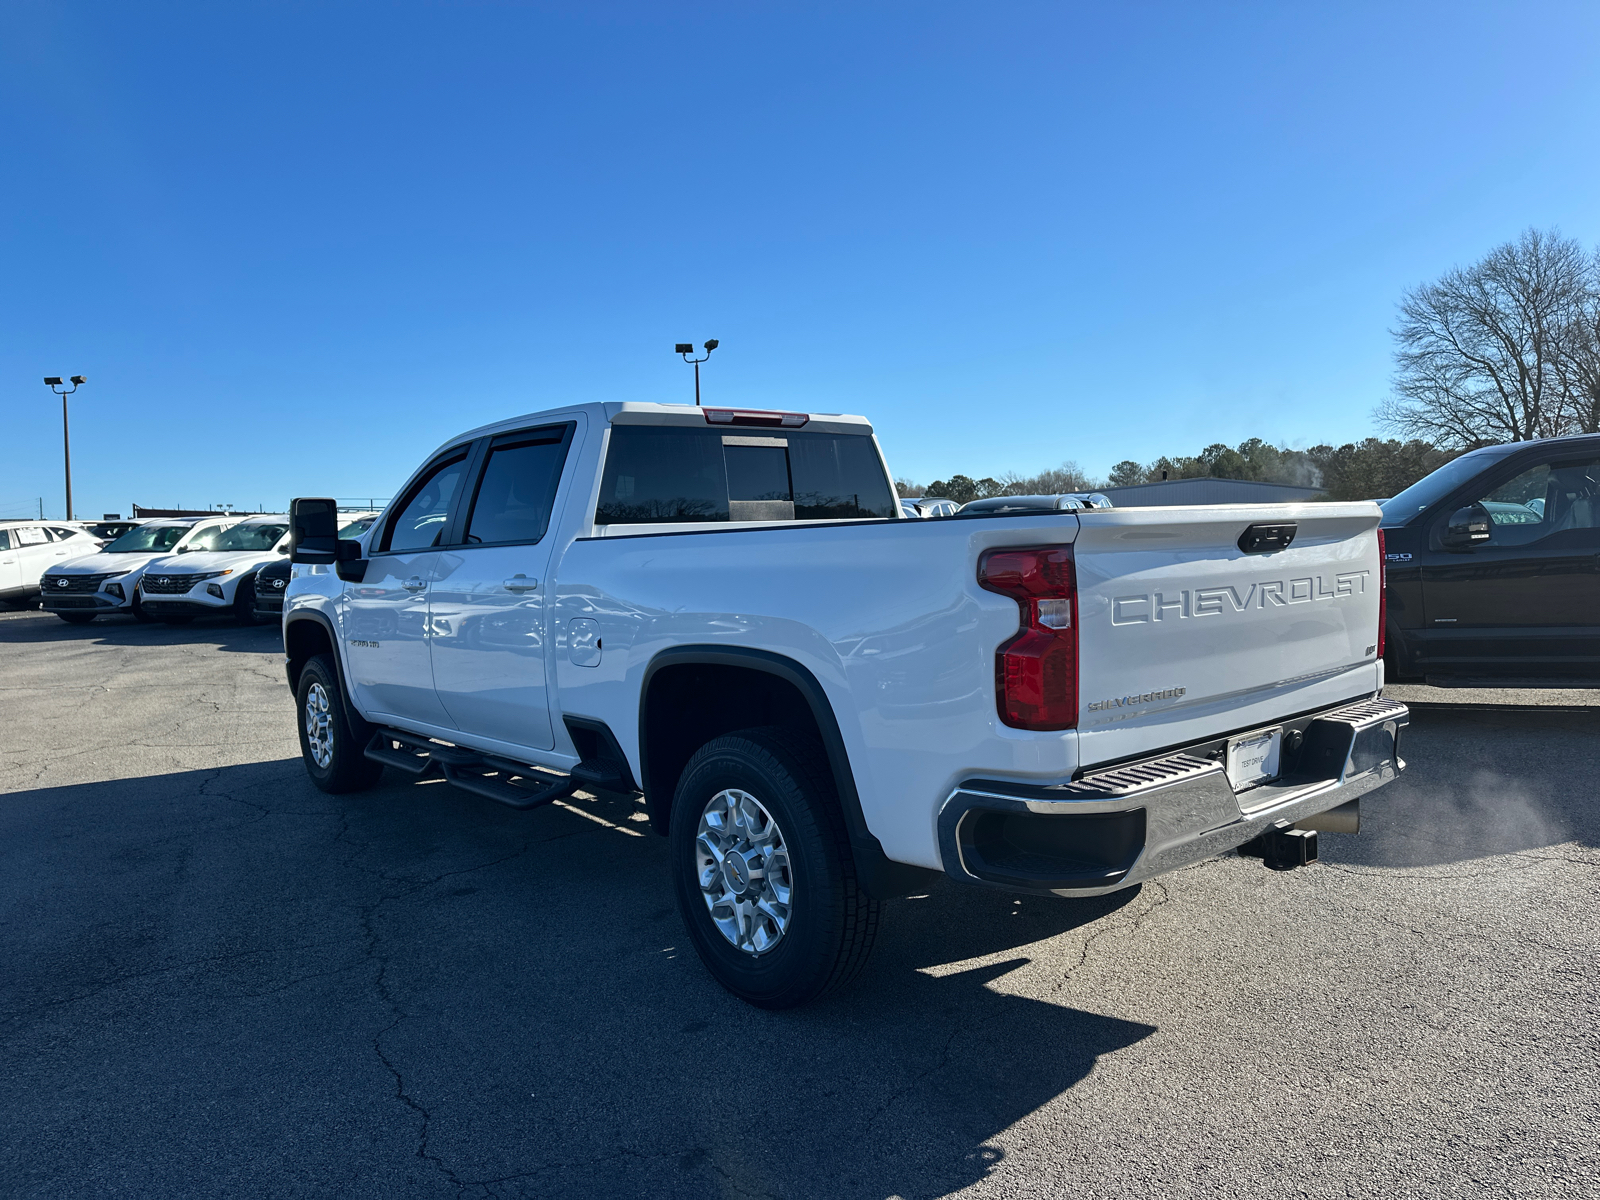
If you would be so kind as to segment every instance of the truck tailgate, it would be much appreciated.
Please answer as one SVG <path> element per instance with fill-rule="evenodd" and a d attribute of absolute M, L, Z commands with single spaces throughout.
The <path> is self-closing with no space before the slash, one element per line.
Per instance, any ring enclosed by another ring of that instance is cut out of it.
<path fill-rule="evenodd" d="M 1269 724 L 1277 720 L 1372 692 L 1380 685 L 1377 651 L 1380 595 L 1379 509 L 1371 503 L 1126 508 L 1083 513 L 1075 550 L 1079 603 L 1079 706 L 1080 762 L 1086 767 Z M 1247 554 L 1238 543 L 1251 526 L 1294 524 L 1294 538 L 1287 549 Z"/>

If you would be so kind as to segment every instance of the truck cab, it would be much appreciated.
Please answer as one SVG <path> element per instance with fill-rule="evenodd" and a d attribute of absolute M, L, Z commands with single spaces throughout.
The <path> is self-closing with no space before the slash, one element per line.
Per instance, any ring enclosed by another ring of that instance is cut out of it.
<path fill-rule="evenodd" d="M 1381 505 L 1389 587 L 1387 656 L 1389 678 L 1455 686 L 1600 687 L 1600 435 L 1581 435 L 1488 447 L 1462 455 Z"/>

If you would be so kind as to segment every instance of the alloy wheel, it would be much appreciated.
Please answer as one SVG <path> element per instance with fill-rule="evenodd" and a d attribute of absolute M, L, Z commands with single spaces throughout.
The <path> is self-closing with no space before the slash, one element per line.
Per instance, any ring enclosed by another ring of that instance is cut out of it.
<path fill-rule="evenodd" d="M 334 740 L 331 711 L 328 694 L 320 682 L 313 681 L 308 690 L 305 703 L 305 728 L 312 757 L 319 769 L 327 769 L 333 760 Z"/>
<path fill-rule="evenodd" d="M 751 793 L 727 788 L 709 799 L 700 817 L 694 848 L 699 887 L 713 922 L 729 943 L 753 957 L 770 951 L 780 942 L 790 926 L 793 910 L 793 876 L 783 833 L 769 811 Z"/>

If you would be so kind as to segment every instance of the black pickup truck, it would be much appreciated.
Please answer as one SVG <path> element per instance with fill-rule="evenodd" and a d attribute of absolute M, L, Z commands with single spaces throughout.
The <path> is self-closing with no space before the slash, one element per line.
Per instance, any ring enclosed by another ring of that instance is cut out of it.
<path fill-rule="evenodd" d="M 1486 447 L 1460 456 L 1381 505 L 1388 577 L 1386 677 L 1389 681 L 1422 680 L 1444 686 L 1600 687 L 1600 435 L 1580 435 Z"/>

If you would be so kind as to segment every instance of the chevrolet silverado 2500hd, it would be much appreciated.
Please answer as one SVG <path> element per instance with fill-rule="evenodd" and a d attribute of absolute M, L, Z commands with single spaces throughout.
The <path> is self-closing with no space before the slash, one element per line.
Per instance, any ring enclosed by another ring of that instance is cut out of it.
<path fill-rule="evenodd" d="M 904 519 L 869 423 L 846 416 L 595 402 L 533 414 L 460 435 L 435 451 L 360 541 L 340 541 L 332 500 L 297 499 L 283 633 L 305 764 L 314 783 L 331 793 L 371 787 L 385 768 L 445 779 L 511 807 L 532 808 L 583 787 L 642 793 L 651 824 L 668 838 L 679 908 L 708 970 L 733 993 L 766 1008 L 800 1004 L 850 980 L 869 952 L 883 899 L 919 889 L 934 871 L 977 885 L 1064 896 L 1096 896 L 1252 842 L 1268 858 L 1307 854 L 1313 829 L 1352 829 L 1358 796 L 1396 777 L 1405 706 L 1381 698 L 1383 582 L 1377 506 L 1364 503 L 1109 510 L 1099 498 L 1050 497 L 926 520 Z"/>

